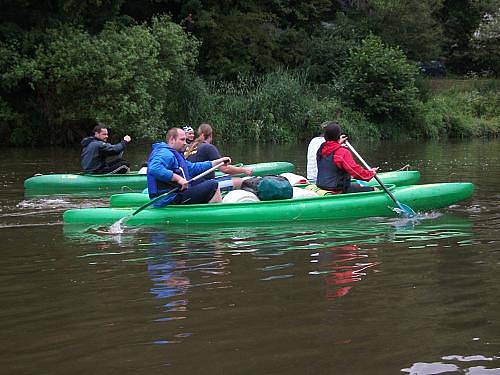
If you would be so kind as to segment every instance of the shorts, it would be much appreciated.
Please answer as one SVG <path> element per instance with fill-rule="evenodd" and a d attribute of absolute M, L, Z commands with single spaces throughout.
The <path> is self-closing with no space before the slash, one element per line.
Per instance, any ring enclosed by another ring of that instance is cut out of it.
<path fill-rule="evenodd" d="M 373 191 L 376 189 L 375 188 L 370 186 L 366 186 L 356 183 L 351 183 L 351 185 L 343 192 L 346 193 L 353 193 L 366 192 Z"/>
<path fill-rule="evenodd" d="M 208 203 L 213 197 L 218 187 L 218 182 L 215 180 L 205 180 L 193 183 L 189 188 L 183 191 L 178 192 L 176 196 L 171 203 L 172 204 L 180 205 L 181 204 L 195 204 Z"/>
<path fill-rule="evenodd" d="M 219 189 L 222 191 L 230 191 L 234 189 L 234 185 L 231 176 L 223 176 L 225 177 L 220 177 L 215 179 L 218 183 Z"/>
<path fill-rule="evenodd" d="M 338 190 L 334 190 L 323 187 L 319 187 L 318 185 L 318 188 L 323 190 L 324 191 L 330 192 L 334 194 L 345 193 L 356 193 L 374 191 L 375 189 L 374 187 L 370 186 L 363 185 L 356 183 L 351 183 L 349 187 L 344 191 Z M 321 194 L 317 191 L 318 195 L 326 195 L 326 193 Z M 309 189 L 313 191 L 315 190 L 311 189 Z"/>

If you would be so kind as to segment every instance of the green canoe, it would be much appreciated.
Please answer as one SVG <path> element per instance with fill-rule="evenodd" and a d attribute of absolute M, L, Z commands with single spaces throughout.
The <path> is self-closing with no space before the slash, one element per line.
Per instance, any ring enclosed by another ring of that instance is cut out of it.
<path fill-rule="evenodd" d="M 388 172 L 377 174 L 384 184 L 391 184 L 399 186 L 412 185 L 417 183 L 420 178 L 420 173 L 417 171 L 395 171 L 391 172 Z M 110 197 L 110 206 L 115 208 L 122 207 L 138 207 L 148 203 L 150 200 L 149 195 L 141 193 L 124 193 L 120 194 L 115 194 Z M 374 178 L 367 184 L 371 186 L 377 186 L 378 184 Z"/>
<path fill-rule="evenodd" d="M 135 172 L 125 174 L 109 175 L 73 174 L 57 174 L 37 175 L 25 180 L 24 185 L 26 196 L 32 196 L 58 194 L 82 194 L 91 195 L 98 194 L 102 195 L 107 193 L 118 192 L 136 192 L 141 191 L 147 187 L 146 175 Z M 265 163 L 250 164 L 246 166 L 253 168 L 253 174 L 257 176 L 261 175 L 276 174 L 294 171 L 294 165 L 288 162 L 267 162 Z"/>
<path fill-rule="evenodd" d="M 228 203 L 189 205 L 172 205 L 162 208 L 148 208 L 133 216 L 126 221 L 126 225 L 183 224 L 237 224 L 293 222 L 356 218 L 375 216 L 396 216 L 393 203 L 383 190 L 371 192 L 296 199 L 246 203 Z M 474 187 L 472 183 L 438 183 L 436 184 L 413 185 L 391 188 L 395 198 L 419 212 L 445 207 L 471 197 Z M 64 214 L 64 224 L 89 224 L 98 225 L 111 224 L 136 212 L 133 208 L 92 208 L 67 210 Z"/>

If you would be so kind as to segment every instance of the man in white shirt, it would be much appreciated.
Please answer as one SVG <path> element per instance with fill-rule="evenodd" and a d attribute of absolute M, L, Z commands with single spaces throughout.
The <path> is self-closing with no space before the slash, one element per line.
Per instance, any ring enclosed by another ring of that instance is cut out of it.
<path fill-rule="evenodd" d="M 310 141 L 308 146 L 307 155 L 307 177 L 308 181 L 312 183 L 316 183 L 317 175 L 317 161 L 316 156 L 319 149 L 322 143 L 326 141 L 323 135 L 315 137 Z M 321 131 L 324 132 L 324 129 L 329 122 L 326 121 L 321 124 Z"/>

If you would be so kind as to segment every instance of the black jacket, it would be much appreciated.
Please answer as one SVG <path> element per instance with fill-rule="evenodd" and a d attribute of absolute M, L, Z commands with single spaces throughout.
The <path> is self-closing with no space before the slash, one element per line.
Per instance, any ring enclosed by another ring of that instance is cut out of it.
<path fill-rule="evenodd" d="M 99 140 L 92 136 L 83 139 L 81 143 L 83 147 L 81 155 L 81 165 L 83 170 L 88 173 L 92 173 L 98 171 L 106 166 L 106 158 L 109 156 L 118 155 L 125 149 L 127 142 L 123 140 L 119 143 L 113 145 Z"/>

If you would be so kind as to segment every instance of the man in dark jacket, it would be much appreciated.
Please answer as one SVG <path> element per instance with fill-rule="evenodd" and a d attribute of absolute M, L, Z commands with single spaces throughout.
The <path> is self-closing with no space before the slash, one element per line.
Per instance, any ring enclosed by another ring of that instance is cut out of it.
<path fill-rule="evenodd" d="M 125 160 L 119 157 L 113 160 L 108 162 L 107 159 L 109 156 L 120 155 L 131 140 L 130 136 L 126 135 L 121 142 L 113 145 L 107 142 L 108 136 L 108 131 L 106 127 L 99 123 L 93 130 L 94 136 L 84 138 L 81 143 L 83 147 L 81 155 L 81 165 L 84 172 L 96 174 L 119 173 L 125 173 L 129 171 L 129 163 Z"/>

